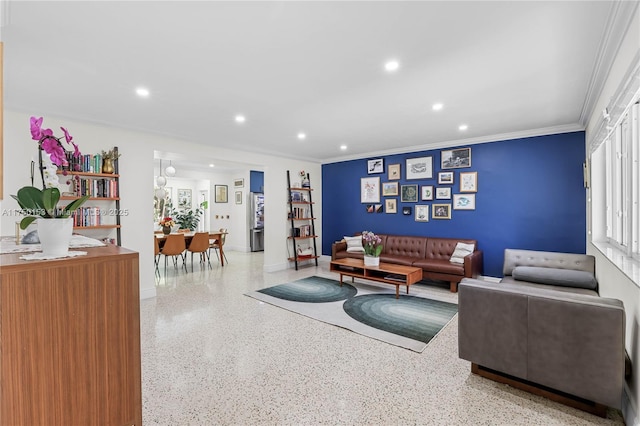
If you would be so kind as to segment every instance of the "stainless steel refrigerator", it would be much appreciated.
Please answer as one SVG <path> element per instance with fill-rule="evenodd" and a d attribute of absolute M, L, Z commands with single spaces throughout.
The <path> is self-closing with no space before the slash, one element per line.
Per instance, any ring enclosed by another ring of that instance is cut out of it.
<path fill-rule="evenodd" d="M 250 213 L 250 218 L 251 222 L 250 235 L 251 235 L 250 242 L 251 252 L 264 251 L 264 193 L 251 193 L 251 194 Z"/>

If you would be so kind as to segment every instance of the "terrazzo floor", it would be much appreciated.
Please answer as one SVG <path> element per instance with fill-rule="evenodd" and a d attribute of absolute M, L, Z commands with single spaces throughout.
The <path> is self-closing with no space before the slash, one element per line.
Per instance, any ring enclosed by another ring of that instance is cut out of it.
<path fill-rule="evenodd" d="M 457 353 L 457 317 L 420 353 L 390 345 L 244 296 L 247 292 L 313 275 L 337 278 L 328 268 L 328 263 L 273 273 L 263 273 L 263 253 L 227 252 L 228 264 L 222 268 L 213 260 L 213 269 L 194 267 L 194 271 L 173 270 L 172 266 L 156 281 L 157 297 L 141 301 L 141 324 L 143 423 L 147 425 L 616 425 L 625 424 L 618 410 L 609 410 L 606 420 L 470 374 L 470 362 L 459 359 Z M 444 287 L 418 284 L 411 287 L 411 293 L 457 303 L 457 296 Z"/>

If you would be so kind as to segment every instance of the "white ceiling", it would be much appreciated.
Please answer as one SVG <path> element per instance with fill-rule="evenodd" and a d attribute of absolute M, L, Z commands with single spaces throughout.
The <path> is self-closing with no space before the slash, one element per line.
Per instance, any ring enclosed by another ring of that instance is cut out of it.
<path fill-rule="evenodd" d="M 1 35 L 5 46 L 5 107 L 38 115 L 53 115 L 166 135 L 203 144 L 310 159 L 320 162 L 492 139 L 496 135 L 539 134 L 583 129 L 595 96 L 610 64 L 602 63 L 607 47 L 601 41 L 611 32 L 614 1 L 555 1 L 301 2 L 143 1 L 139 2 L 55 1 L 13 1 L 4 4 Z M 385 73 L 382 63 L 391 57 L 400 61 L 402 67 L 394 74 Z M 151 97 L 141 100 L 133 92 L 140 84 L 151 90 Z M 237 112 L 248 118 L 242 126 L 233 121 Z M 295 139 L 299 130 L 309 134 L 305 142 Z M 445 109 L 436 113 L 430 106 L 441 101 Z M 461 123 L 469 124 L 466 133 L 457 129 Z"/>

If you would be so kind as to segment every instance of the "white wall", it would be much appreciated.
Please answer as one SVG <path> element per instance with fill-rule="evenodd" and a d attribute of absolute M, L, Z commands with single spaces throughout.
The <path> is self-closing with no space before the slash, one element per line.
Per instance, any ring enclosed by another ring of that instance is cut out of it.
<path fill-rule="evenodd" d="M 154 227 L 153 216 L 153 181 L 149 178 L 154 175 L 154 150 L 207 157 L 236 162 L 241 159 L 247 163 L 244 192 L 248 192 L 249 169 L 265 170 L 265 195 L 269 201 L 265 206 L 265 214 L 269 224 L 265 229 L 264 271 L 274 271 L 290 267 L 287 258 L 287 223 L 286 170 L 308 170 L 314 176 L 321 176 L 321 165 L 313 162 L 238 151 L 224 148 L 219 148 L 122 129 L 118 129 L 49 116 L 44 116 L 44 128 L 58 129 L 61 125 L 67 128 L 84 153 L 94 153 L 109 147 L 118 146 L 122 155 L 120 159 L 121 191 L 121 208 L 129 210 L 129 215 L 122 217 L 122 242 L 124 246 L 140 253 L 140 277 L 141 297 L 155 297 L 152 235 Z M 41 116 L 35 107 L 31 114 L 4 110 L 4 159 L 5 199 L 0 202 L 0 210 L 18 208 L 17 203 L 8 195 L 15 194 L 20 187 L 30 184 L 30 162 L 37 152 L 36 142 L 31 140 L 29 125 L 29 115 Z M 242 220 L 246 205 L 235 205 L 233 179 L 239 177 L 235 174 L 228 176 L 229 202 L 224 205 L 211 202 L 213 214 L 226 214 L 239 216 L 238 225 L 230 226 L 229 248 L 246 246 L 246 236 L 240 236 L 240 229 L 246 229 L 246 217 Z M 0 223 L 0 235 L 12 235 L 16 217 L 2 216 Z M 321 247 L 321 197 L 317 195 L 317 220 L 318 247 Z M 321 181 L 313 182 L 316 194 L 321 194 Z M 218 222 L 212 219 L 211 227 L 216 230 Z M 214 193 L 211 187 L 211 199 Z M 304 157 L 302 150 L 299 156 Z"/>
<path fill-rule="evenodd" d="M 640 332 L 639 328 L 640 320 L 640 283 L 635 283 L 626 275 L 604 254 L 592 243 L 603 236 L 605 220 L 601 213 L 605 204 L 604 191 L 604 174 L 601 169 L 604 162 L 603 155 L 597 155 L 591 158 L 592 164 L 592 188 L 596 188 L 596 192 L 589 194 L 591 205 L 587 209 L 587 213 L 593 227 L 593 234 L 588 236 L 587 253 L 596 256 L 596 272 L 601 295 L 622 300 L 625 306 L 626 320 L 626 349 L 633 363 L 633 375 L 629 383 L 628 391 L 633 412 L 636 416 L 640 405 Z M 629 68 L 635 55 L 640 51 L 640 8 L 637 8 L 631 26 L 622 43 L 604 87 L 587 125 L 586 140 L 590 141 L 602 114 L 602 110 L 607 106 Z M 636 424 L 637 419 L 625 418 L 628 424 Z"/>

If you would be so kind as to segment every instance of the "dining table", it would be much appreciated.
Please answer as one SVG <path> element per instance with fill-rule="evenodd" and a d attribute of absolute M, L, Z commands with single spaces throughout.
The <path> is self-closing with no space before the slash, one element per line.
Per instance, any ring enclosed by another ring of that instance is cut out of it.
<path fill-rule="evenodd" d="M 170 234 L 180 234 L 184 235 L 185 239 L 186 246 L 188 247 L 191 240 L 196 233 L 192 231 L 190 232 L 173 232 Z M 228 233 L 218 231 L 209 231 L 209 240 L 221 240 L 222 236 Z M 158 242 L 161 248 L 167 238 L 167 234 L 155 232 L 154 235 Z M 219 248 L 220 252 L 220 258 L 221 266 L 224 266 L 224 259 L 223 244 L 220 244 L 218 248 Z"/>

